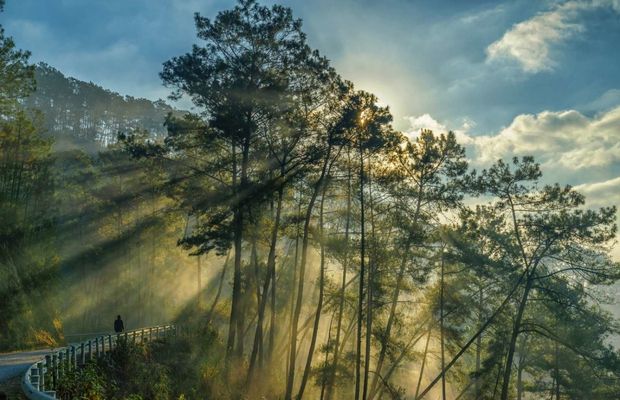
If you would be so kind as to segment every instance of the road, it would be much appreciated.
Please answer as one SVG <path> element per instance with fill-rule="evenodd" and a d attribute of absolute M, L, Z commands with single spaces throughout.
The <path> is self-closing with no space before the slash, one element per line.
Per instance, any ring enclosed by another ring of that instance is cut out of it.
<path fill-rule="evenodd" d="M 49 349 L 41 349 L 41 350 L 18 352 L 0 354 L 0 383 L 10 379 L 25 372 L 29 366 L 38 360 L 50 351 Z"/>

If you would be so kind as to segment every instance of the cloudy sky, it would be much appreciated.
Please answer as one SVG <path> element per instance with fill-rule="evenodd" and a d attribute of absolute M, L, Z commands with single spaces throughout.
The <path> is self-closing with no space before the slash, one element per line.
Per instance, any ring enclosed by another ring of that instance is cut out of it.
<path fill-rule="evenodd" d="M 541 162 L 548 180 L 577 185 L 589 198 L 591 206 L 620 204 L 620 0 L 517 1 L 361 0 L 281 0 L 303 19 L 310 44 L 329 58 L 341 74 L 359 87 L 376 93 L 394 112 L 396 127 L 413 135 L 421 128 L 456 130 L 475 166 L 482 166 L 500 157 L 531 154 Z M 5 12 L 0 15 L 0 22 L 21 47 L 32 51 L 34 61 L 44 61 L 71 76 L 96 83 L 124 94 L 155 99 L 168 95 L 157 77 L 163 61 L 187 51 L 195 41 L 192 14 L 197 11 L 209 17 L 233 5 L 233 1 L 213 0 L 7 0 Z"/>

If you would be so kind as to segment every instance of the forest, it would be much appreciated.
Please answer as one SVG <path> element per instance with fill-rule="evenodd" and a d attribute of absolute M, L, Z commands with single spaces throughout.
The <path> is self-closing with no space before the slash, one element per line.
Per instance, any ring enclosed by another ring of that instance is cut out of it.
<path fill-rule="evenodd" d="M 544 180 L 545 169 L 531 155 L 495 160 L 483 169 L 474 169 L 455 133 L 423 130 L 412 136 L 395 129 L 390 108 L 340 75 L 323 54 L 309 45 L 301 22 L 289 7 L 243 0 L 211 17 L 195 13 L 196 44 L 187 43 L 188 52 L 165 61 L 159 77 L 173 99 L 191 101 L 191 110 L 178 109 L 165 102 L 125 96 L 67 76 L 44 62 L 36 65 L 3 29 L 0 33 L 0 352 L 59 346 L 91 332 L 108 331 L 117 313 L 133 328 L 173 322 L 186 333 L 175 340 L 127 349 L 133 360 L 118 354 L 78 373 L 59 392 L 66 399 L 519 399 L 620 399 L 619 319 L 610 311 L 620 275 L 620 263 L 610 255 L 617 241 L 616 207 L 588 208 L 585 196 L 572 186 Z"/>

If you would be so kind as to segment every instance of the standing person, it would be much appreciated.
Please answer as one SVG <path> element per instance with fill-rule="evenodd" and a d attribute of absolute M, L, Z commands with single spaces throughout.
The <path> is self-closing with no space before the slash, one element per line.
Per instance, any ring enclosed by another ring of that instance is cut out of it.
<path fill-rule="evenodd" d="M 124 325 L 120 315 L 118 315 L 117 318 L 114 323 L 114 329 L 116 333 L 120 333 L 124 331 Z"/>

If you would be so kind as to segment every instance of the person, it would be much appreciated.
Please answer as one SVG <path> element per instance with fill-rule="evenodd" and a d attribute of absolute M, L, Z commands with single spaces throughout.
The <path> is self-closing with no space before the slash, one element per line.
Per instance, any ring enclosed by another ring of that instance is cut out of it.
<path fill-rule="evenodd" d="M 124 325 L 120 315 L 118 315 L 117 318 L 114 323 L 114 329 L 116 333 L 120 333 L 124 331 Z"/>

